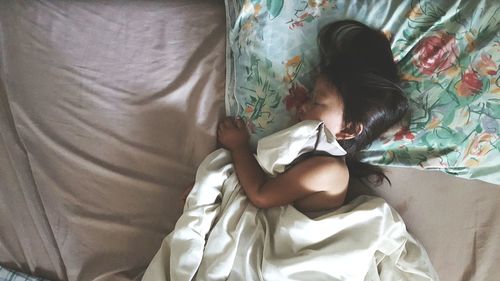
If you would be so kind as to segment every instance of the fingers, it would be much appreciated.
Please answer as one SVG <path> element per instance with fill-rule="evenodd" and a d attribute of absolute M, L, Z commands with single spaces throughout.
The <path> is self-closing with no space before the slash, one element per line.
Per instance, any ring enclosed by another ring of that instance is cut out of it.
<path fill-rule="evenodd" d="M 233 117 L 227 117 L 222 121 L 220 122 L 218 127 L 218 131 L 224 130 L 225 129 L 236 128 L 240 129 L 245 127 L 245 123 L 239 116 L 235 118 Z"/>
<path fill-rule="evenodd" d="M 232 119 L 230 118 L 226 118 L 223 122 L 223 124 L 225 128 L 229 128 L 234 127 L 234 124 Z"/>
<path fill-rule="evenodd" d="M 239 118 L 237 118 L 235 122 L 236 127 L 239 129 L 241 129 L 245 127 L 245 124 L 243 120 Z"/>
<path fill-rule="evenodd" d="M 219 134 L 223 132 L 227 129 L 232 125 L 228 124 L 227 120 L 228 119 L 224 120 L 219 123 L 217 131 Z"/>
<path fill-rule="evenodd" d="M 221 130 L 235 127 L 233 123 L 233 121 L 231 117 L 226 117 L 225 119 L 220 122 L 218 126 L 218 130 Z"/>

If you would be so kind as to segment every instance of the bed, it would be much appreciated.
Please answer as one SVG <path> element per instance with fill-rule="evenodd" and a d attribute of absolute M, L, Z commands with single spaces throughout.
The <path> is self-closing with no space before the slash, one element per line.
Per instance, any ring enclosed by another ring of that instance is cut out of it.
<path fill-rule="evenodd" d="M 240 14 L 241 3 L 237 1 L 176 0 L 166 1 L 103 1 L 1 1 L 0 9 L 0 279 L 8 280 L 23 273 L 51 280 L 139 280 L 167 234 L 171 231 L 182 211 L 181 193 L 193 180 L 198 166 L 206 156 L 216 148 L 215 130 L 218 121 L 227 114 L 234 114 L 227 94 L 237 80 L 232 80 L 230 39 L 231 21 Z M 500 253 L 500 189 L 493 179 L 498 178 L 498 171 L 488 171 L 489 177 L 473 179 L 475 174 L 447 169 L 461 177 L 421 168 L 435 168 L 436 161 L 427 161 L 425 165 L 387 166 L 392 185 L 368 189 L 353 181 L 350 198 L 366 193 L 379 195 L 399 212 L 411 233 L 424 245 L 441 280 L 495 280 L 499 274 Z M 267 6 L 262 2 L 262 14 L 266 9 L 275 14 L 280 6 Z M 489 170 L 498 168 L 499 163 L 488 158 Z M 480 6 L 494 3 L 486 1 L 473 1 Z M 401 1 L 411 8 L 415 1 Z M 316 1 L 338 4 L 343 1 Z M 498 64 L 494 75 L 498 81 Z M 498 35 L 491 40 L 498 44 Z"/>

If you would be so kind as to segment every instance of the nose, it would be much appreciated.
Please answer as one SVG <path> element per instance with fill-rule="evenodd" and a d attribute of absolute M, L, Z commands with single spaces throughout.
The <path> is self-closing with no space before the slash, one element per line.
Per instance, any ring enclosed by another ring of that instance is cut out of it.
<path fill-rule="evenodd" d="M 297 112 L 297 116 L 299 120 L 303 120 L 302 119 L 307 111 L 309 107 L 310 101 L 309 99 L 303 103 L 298 107 Z"/>
<path fill-rule="evenodd" d="M 310 102 L 310 99 L 307 100 L 299 106 L 298 111 L 301 114 L 305 113 L 308 110 Z"/>

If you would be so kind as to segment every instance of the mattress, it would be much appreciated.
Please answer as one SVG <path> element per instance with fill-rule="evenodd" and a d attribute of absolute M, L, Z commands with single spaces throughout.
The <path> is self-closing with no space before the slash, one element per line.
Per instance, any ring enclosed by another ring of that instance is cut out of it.
<path fill-rule="evenodd" d="M 181 193 L 193 179 L 198 165 L 215 147 L 215 131 L 218 119 L 223 115 L 225 35 L 224 4 L 219 1 L 0 1 L 0 132 L 0 264 L 5 267 L 55 280 L 132 280 L 141 274 L 159 246 L 164 235 L 170 231 L 181 211 Z"/>
<path fill-rule="evenodd" d="M 390 167 L 386 169 L 386 175 L 391 179 L 391 186 L 386 182 L 381 186 L 369 189 L 358 181 L 353 181 L 350 187 L 350 197 L 353 198 L 360 194 L 370 194 L 380 196 L 396 209 L 403 218 L 408 229 L 424 246 L 441 280 L 479 280 L 496 280 L 500 273 L 498 266 L 500 262 L 500 211 L 497 207 L 500 202 L 500 190 L 498 185 L 491 184 L 476 180 L 467 180 L 449 175 L 436 171 L 424 171 L 411 168 Z"/>
<path fill-rule="evenodd" d="M 0 1 L 0 266 L 51 280 L 138 280 L 160 246 L 162 240 L 172 229 L 182 210 L 181 193 L 192 182 L 199 163 L 216 148 L 215 129 L 224 112 L 226 24 L 224 2 L 200 0 L 138 1 L 101 0 L 89 1 Z M 376 193 L 383 197 L 400 212 L 410 231 L 424 246 L 442 280 L 493 280 L 499 275 L 500 251 L 500 189 L 496 185 L 453 177 L 442 173 L 402 168 L 388 168 L 392 185 L 367 190 L 353 183 L 352 193 Z"/>

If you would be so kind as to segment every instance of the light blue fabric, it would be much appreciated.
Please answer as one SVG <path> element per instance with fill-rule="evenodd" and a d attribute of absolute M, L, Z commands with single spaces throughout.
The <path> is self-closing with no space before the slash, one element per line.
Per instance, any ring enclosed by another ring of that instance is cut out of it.
<path fill-rule="evenodd" d="M 1 266 L 0 267 L 0 281 L 49 281 L 46 279 L 40 278 L 32 276 L 30 276 L 26 274 L 14 271 L 9 270 Z"/>
<path fill-rule="evenodd" d="M 244 116 L 255 123 L 255 130 L 252 140 L 253 144 L 260 138 L 282 129 L 294 123 L 294 112 L 286 110 L 286 105 L 283 99 L 294 82 L 308 89 L 312 88 L 318 57 L 316 39 L 319 29 L 326 24 L 339 19 L 350 18 L 369 23 L 373 26 L 394 32 L 401 26 L 410 7 L 411 1 L 373 1 L 366 3 L 359 1 L 284 1 L 280 13 L 274 17 L 265 9 L 269 2 L 270 8 L 279 1 L 234 1 L 227 1 L 229 18 L 228 22 L 232 23 L 228 40 L 232 55 L 228 64 L 228 69 L 235 69 L 228 77 L 228 88 L 226 104 L 227 114 L 233 116 L 237 115 Z M 249 105 L 256 105 L 253 114 L 245 114 Z M 326 3 L 322 6 L 311 7 L 310 2 Z M 292 61 L 294 57 L 300 57 L 300 61 L 296 64 Z M 260 5 L 260 11 L 252 10 L 256 5 Z M 234 10 L 246 7 L 239 13 Z M 400 53 L 408 52 L 409 48 L 400 51 Z M 279 8 L 274 8 L 275 13 Z"/>
<path fill-rule="evenodd" d="M 317 35 L 320 28 L 331 22 L 347 18 L 357 20 L 382 31 L 390 38 L 392 51 L 401 71 L 403 89 L 409 100 L 411 114 L 406 123 L 395 126 L 363 152 L 363 161 L 381 165 L 405 166 L 444 171 L 450 174 L 500 184 L 500 78 L 498 69 L 500 64 L 500 2 L 492 0 L 459 1 L 455 0 L 415 0 L 411 1 L 391 0 L 387 1 L 311 0 L 286 1 L 282 0 L 226 0 L 228 28 L 226 99 L 226 114 L 232 116 L 239 115 L 248 122 L 253 146 L 261 138 L 294 124 L 296 109 L 311 94 L 319 60 L 317 45 Z"/>

